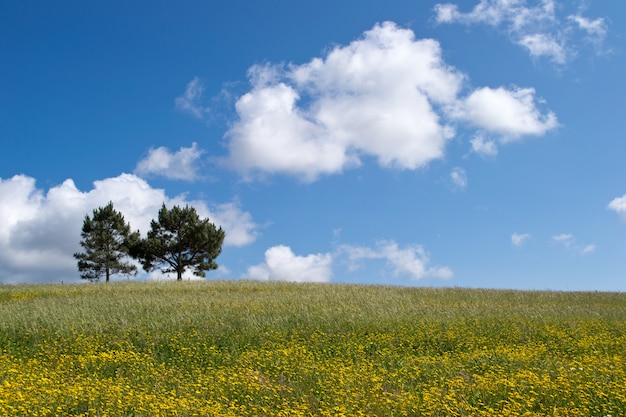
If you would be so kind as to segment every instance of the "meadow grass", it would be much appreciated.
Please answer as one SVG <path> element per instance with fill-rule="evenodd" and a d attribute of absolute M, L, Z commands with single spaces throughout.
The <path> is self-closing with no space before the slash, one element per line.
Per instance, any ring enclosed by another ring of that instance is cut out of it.
<path fill-rule="evenodd" d="M 412 288 L 352 285 L 230 281 L 231 282 L 119 282 L 107 284 L 0 286 L 0 416 L 554 416 L 626 416 L 626 293 L 532 292 L 499 290 Z"/>

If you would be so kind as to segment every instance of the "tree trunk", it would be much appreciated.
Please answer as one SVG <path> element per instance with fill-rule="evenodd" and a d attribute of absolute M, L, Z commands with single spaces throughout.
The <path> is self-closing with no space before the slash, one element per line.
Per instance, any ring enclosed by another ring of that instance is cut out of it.
<path fill-rule="evenodd" d="M 179 269 L 178 271 L 177 269 L 177 281 L 182 281 L 182 273 L 183 271 Z"/>

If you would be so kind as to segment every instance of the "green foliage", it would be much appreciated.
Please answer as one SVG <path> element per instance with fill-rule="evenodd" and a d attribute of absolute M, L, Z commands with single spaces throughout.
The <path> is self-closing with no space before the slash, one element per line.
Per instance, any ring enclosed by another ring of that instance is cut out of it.
<path fill-rule="evenodd" d="M 93 217 L 85 216 L 81 234 L 81 245 L 86 252 L 80 253 L 75 253 L 74 257 L 78 260 L 78 268 L 81 274 L 81 278 L 97 282 L 103 275 L 108 283 L 112 274 L 135 274 L 137 269 L 135 265 L 124 260 L 129 254 L 130 248 L 137 244 L 139 240 L 139 231 L 132 232 L 129 224 L 125 222 L 123 215 L 114 209 L 113 203 L 109 202 L 106 206 L 93 210 Z"/>
<path fill-rule="evenodd" d="M 178 281 L 182 280 L 182 275 L 187 268 L 192 268 L 194 275 L 204 277 L 206 270 L 216 269 L 218 266 L 214 259 L 220 254 L 225 233 L 220 226 L 219 230 L 208 218 L 200 219 L 194 208 L 189 206 L 182 208 L 175 206 L 169 211 L 164 204 L 158 214 L 158 220 L 151 221 L 151 229 L 148 233 L 147 238 L 134 248 L 133 255 L 141 261 L 145 270 L 150 271 L 162 266 L 161 270 L 165 273 L 176 272 Z"/>

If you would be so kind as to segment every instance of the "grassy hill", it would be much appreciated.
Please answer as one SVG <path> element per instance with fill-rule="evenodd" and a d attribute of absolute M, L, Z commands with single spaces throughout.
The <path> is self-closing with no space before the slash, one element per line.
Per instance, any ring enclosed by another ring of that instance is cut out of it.
<path fill-rule="evenodd" d="M 0 415 L 7 416 L 369 416 L 626 416 L 626 294 L 415 288 L 321 284 L 237 282 L 131 283 L 68 285 L 25 285 L 0 287 Z"/>

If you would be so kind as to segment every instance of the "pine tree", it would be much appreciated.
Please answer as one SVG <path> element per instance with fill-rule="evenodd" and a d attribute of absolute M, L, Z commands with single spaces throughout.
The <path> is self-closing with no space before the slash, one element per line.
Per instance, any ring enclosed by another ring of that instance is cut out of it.
<path fill-rule="evenodd" d="M 145 271 L 150 271 L 162 266 L 161 271 L 165 273 L 176 272 L 178 281 L 182 281 L 182 276 L 187 268 L 192 268 L 194 275 L 204 277 L 206 270 L 216 269 L 218 266 L 214 259 L 220 254 L 225 233 L 220 226 L 219 230 L 208 218 L 201 220 L 194 208 L 187 206 L 183 209 L 176 205 L 169 211 L 164 204 L 158 214 L 158 220 L 151 221 L 151 229 L 147 235 L 135 249 L 133 256 L 141 260 Z"/>
<path fill-rule="evenodd" d="M 113 203 L 109 202 L 106 206 L 93 210 L 93 217 L 85 216 L 81 234 L 81 245 L 86 252 L 80 253 L 75 253 L 74 257 L 78 260 L 78 268 L 81 274 L 81 278 L 97 282 L 103 275 L 108 283 L 112 274 L 136 274 L 137 267 L 124 259 L 129 256 L 129 250 L 139 242 L 140 236 L 138 231 L 131 233 L 130 224 L 126 223 L 122 214 L 114 209 Z"/>

